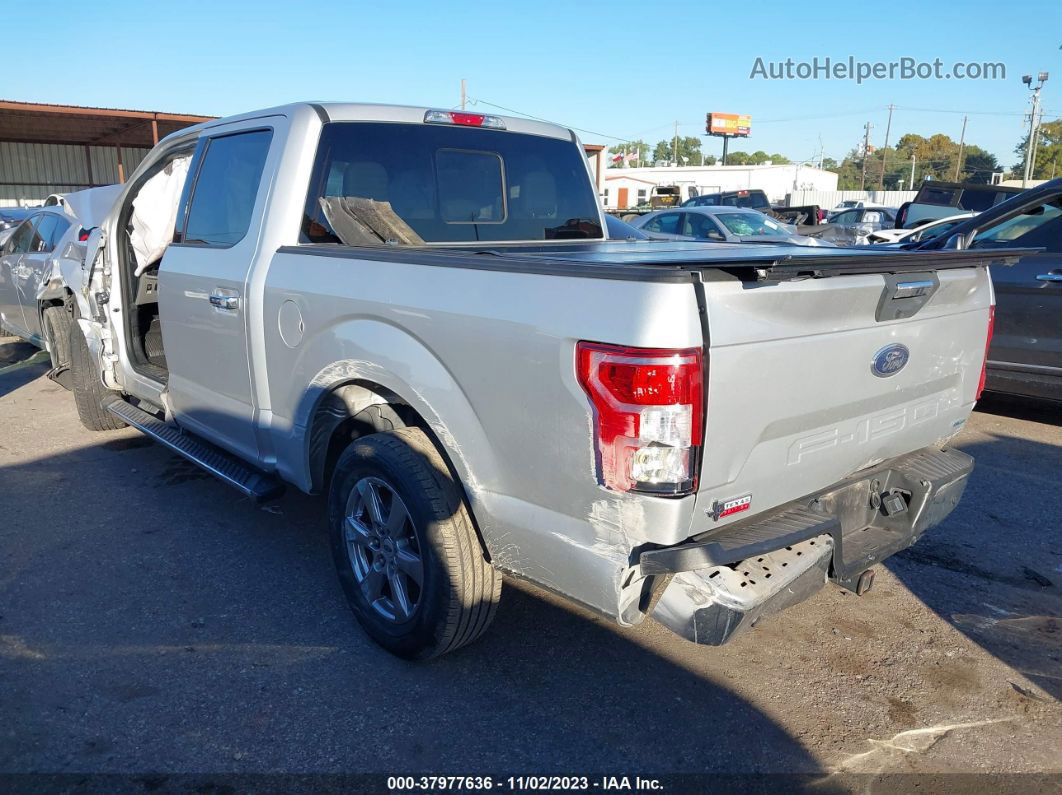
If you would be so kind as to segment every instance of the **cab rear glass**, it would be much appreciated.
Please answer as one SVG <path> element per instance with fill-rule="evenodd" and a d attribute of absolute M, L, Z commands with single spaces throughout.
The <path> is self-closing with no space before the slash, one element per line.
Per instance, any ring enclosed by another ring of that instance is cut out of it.
<path fill-rule="evenodd" d="M 601 216 L 582 152 L 572 141 L 491 129 L 415 124 L 367 122 L 334 122 L 324 125 L 308 192 L 301 234 L 301 242 L 350 245 L 406 245 L 582 239 L 602 239 Z"/>

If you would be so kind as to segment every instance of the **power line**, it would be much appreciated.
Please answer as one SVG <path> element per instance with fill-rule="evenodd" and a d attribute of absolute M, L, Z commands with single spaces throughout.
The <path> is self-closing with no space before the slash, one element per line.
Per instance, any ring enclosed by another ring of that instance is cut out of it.
<path fill-rule="evenodd" d="M 623 143 L 630 143 L 635 140 L 630 137 L 613 136 L 596 131 L 577 127 L 541 117 L 477 98 L 470 98 L 469 102 L 474 105 L 481 104 L 504 111 L 547 123 L 552 124 L 610 139 Z"/>

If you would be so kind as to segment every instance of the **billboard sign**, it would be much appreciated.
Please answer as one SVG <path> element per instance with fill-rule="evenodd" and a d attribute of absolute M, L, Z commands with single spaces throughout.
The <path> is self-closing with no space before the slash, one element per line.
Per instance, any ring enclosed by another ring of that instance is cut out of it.
<path fill-rule="evenodd" d="M 707 134 L 712 135 L 734 137 L 745 137 L 750 135 L 751 127 L 751 116 L 742 114 L 708 113 L 706 126 Z"/>

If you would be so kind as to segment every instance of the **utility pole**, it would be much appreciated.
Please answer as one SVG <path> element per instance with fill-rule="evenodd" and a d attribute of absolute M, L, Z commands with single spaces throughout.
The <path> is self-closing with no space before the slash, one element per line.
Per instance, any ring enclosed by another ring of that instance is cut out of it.
<path fill-rule="evenodd" d="M 873 125 L 868 121 L 865 125 L 865 132 L 862 156 L 862 164 L 861 183 L 860 192 L 865 190 L 867 164 L 867 158 L 869 154 L 869 136 Z"/>
<path fill-rule="evenodd" d="M 912 153 L 911 158 L 911 168 L 909 182 L 909 186 L 908 190 L 913 190 L 913 186 L 915 174 L 916 159 L 916 155 Z"/>
<path fill-rule="evenodd" d="M 1027 142 L 1022 187 L 1027 187 L 1027 183 L 1035 173 L 1035 151 L 1038 140 L 1038 130 L 1040 114 L 1040 91 L 1050 75 L 1046 72 L 1039 72 L 1038 77 L 1038 85 L 1034 88 L 1032 84 L 1033 80 L 1032 75 L 1025 75 L 1021 78 L 1023 83 L 1032 93 L 1032 109 L 1029 117 L 1030 123 L 1030 128 Z"/>
<path fill-rule="evenodd" d="M 676 120 L 674 123 L 673 152 L 673 162 L 676 167 L 678 166 L 678 128 L 679 122 Z"/>
<path fill-rule="evenodd" d="M 466 84 L 466 80 L 462 78 L 461 81 L 461 100 L 460 105 L 463 112 L 466 108 L 467 97 Z"/>
<path fill-rule="evenodd" d="M 884 186 L 884 178 L 886 166 L 887 150 L 891 128 L 891 120 L 893 111 L 895 107 L 891 102 L 888 108 L 889 113 L 885 138 L 882 154 L 882 161 L 879 179 L 879 190 L 882 190 Z"/>
<path fill-rule="evenodd" d="M 956 162 L 955 176 L 954 181 L 958 183 L 960 176 L 963 153 L 965 131 L 968 117 L 964 115 L 960 138 L 957 163 Z"/>

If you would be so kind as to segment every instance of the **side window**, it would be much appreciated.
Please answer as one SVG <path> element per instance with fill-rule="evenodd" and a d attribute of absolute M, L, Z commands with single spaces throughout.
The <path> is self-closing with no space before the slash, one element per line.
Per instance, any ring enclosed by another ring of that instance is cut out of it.
<path fill-rule="evenodd" d="M 699 239 L 718 240 L 725 240 L 724 236 L 711 219 L 705 215 L 698 213 L 686 213 L 685 215 L 682 234 L 695 237 Z"/>
<path fill-rule="evenodd" d="M 841 225 L 848 225 L 856 223 L 859 217 L 859 210 L 848 210 L 835 216 L 833 223 Z"/>
<path fill-rule="evenodd" d="M 35 215 L 23 222 L 12 235 L 4 249 L 4 254 L 21 254 L 27 252 L 34 237 L 34 227 L 40 215 Z"/>
<path fill-rule="evenodd" d="M 30 248 L 30 252 L 37 252 L 48 253 L 53 251 L 59 240 L 71 224 L 58 214 L 48 213 L 40 215 L 40 220 L 36 227 Z"/>
<path fill-rule="evenodd" d="M 247 234 L 272 135 L 271 130 L 256 130 L 250 132 L 225 135 L 209 139 L 193 188 L 183 238 L 183 242 L 225 247 L 238 243 Z"/>
<path fill-rule="evenodd" d="M 67 232 L 72 224 L 67 218 L 56 216 L 57 222 L 48 241 L 49 251 L 54 251 L 63 237 Z"/>
<path fill-rule="evenodd" d="M 43 214 L 36 217 L 33 233 L 29 244 L 28 253 L 36 253 L 44 251 L 46 248 L 45 240 L 52 227 L 53 222 L 50 215 Z"/>
<path fill-rule="evenodd" d="M 1030 208 L 1020 214 L 978 233 L 971 248 L 982 248 L 1016 246 L 1042 247 L 1053 253 L 1062 251 L 1062 202 L 1057 201 Z"/>
<path fill-rule="evenodd" d="M 665 213 L 649 221 L 643 228 L 645 231 L 649 231 L 668 234 L 680 234 L 680 222 L 682 213 Z"/>

